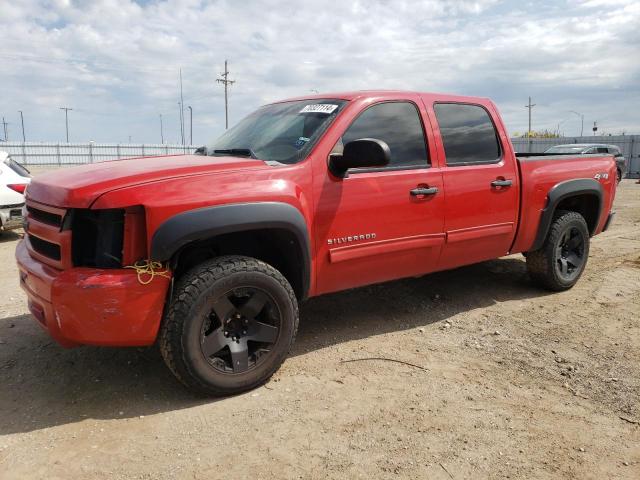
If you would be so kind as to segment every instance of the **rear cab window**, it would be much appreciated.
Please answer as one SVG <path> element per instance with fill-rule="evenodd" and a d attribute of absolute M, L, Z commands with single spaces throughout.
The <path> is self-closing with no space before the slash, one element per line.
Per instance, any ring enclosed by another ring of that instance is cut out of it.
<path fill-rule="evenodd" d="M 447 166 L 460 166 L 478 164 L 488 164 L 500 162 L 502 154 L 495 126 L 488 112 L 485 108 L 478 105 L 459 103 L 435 103 L 434 108 L 444 147 Z"/>
<path fill-rule="evenodd" d="M 414 103 L 409 101 L 393 101 L 375 104 L 367 108 L 357 116 L 334 147 L 331 153 L 341 153 L 345 144 L 357 139 L 372 138 L 383 141 L 389 146 L 391 157 L 389 166 L 378 168 L 349 169 L 352 173 L 371 171 L 418 168 L 425 168 L 429 166 L 429 162 L 423 126 L 418 109 Z"/>

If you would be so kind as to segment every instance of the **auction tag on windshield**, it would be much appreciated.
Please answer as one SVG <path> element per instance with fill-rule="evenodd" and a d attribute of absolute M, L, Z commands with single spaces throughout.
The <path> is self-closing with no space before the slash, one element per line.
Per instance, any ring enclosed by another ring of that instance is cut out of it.
<path fill-rule="evenodd" d="M 332 104 L 311 104 L 313 105 L 308 105 L 303 108 L 299 113 L 319 113 L 330 114 L 339 107 L 338 105 Z"/>

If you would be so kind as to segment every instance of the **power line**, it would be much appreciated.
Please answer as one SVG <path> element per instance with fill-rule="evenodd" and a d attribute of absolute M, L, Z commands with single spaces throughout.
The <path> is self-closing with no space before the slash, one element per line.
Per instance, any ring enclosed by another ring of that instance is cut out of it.
<path fill-rule="evenodd" d="M 69 134 L 68 115 L 68 111 L 73 110 L 72 108 L 64 107 L 59 107 L 60 109 L 65 111 L 65 115 L 66 133 L 66 142 L 69 143 Z"/>
<path fill-rule="evenodd" d="M 225 129 L 228 129 L 228 86 L 236 82 L 233 80 L 229 80 L 228 77 L 229 73 L 228 68 L 228 62 L 229 61 L 225 60 L 225 69 L 224 73 L 219 74 L 223 78 L 216 79 L 216 82 L 224 84 L 225 109 Z"/>

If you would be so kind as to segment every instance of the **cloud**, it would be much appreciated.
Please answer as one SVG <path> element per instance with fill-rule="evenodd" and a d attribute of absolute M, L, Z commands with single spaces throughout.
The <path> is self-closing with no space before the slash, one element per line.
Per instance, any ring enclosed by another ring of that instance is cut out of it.
<path fill-rule="evenodd" d="M 18 138 L 18 110 L 24 110 L 28 140 L 61 140 L 64 136 L 64 115 L 58 107 L 70 106 L 71 140 L 124 141 L 159 142 L 159 114 L 163 115 L 166 140 L 178 141 L 179 93 L 178 73 L 182 69 L 185 104 L 194 106 L 194 143 L 204 143 L 221 132 L 224 124 L 223 89 L 215 81 L 228 57 L 231 71 L 230 112 L 231 124 L 264 102 L 311 92 L 379 88 L 396 88 L 489 96 L 498 103 L 510 131 L 526 131 L 528 95 L 534 98 L 534 127 L 554 129 L 560 121 L 566 134 L 578 134 L 581 120 L 569 110 L 582 112 L 588 125 L 596 120 L 605 132 L 640 132 L 640 118 L 631 105 L 640 105 L 640 3 L 631 1 L 506 2 L 490 1 L 357 1 L 345 2 L 310 0 L 295 3 L 277 0 L 235 2 L 183 0 L 151 1 L 44 1 L 2 2 L 0 57 L 1 113 L 10 123 L 10 138 Z"/>

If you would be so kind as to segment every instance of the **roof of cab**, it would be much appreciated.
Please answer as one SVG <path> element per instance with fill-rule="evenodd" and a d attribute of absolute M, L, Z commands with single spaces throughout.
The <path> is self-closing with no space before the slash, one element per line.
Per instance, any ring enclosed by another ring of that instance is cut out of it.
<path fill-rule="evenodd" d="M 276 101 L 271 103 L 279 103 L 302 100 L 325 99 L 331 99 L 352 100 L 364 98 L 397 98 L 398 96 L 417 95 L 423 97 L 436 97 L 441 100 L 448 101 L 460 101 L 474 103 L 483 103 L 491 100 L 485 97 L 477 97 L 428 92 L 424 92 L 400 90 L 363 90 L 359 91 L 350 91 L 321 93 L 294 97 Z"/>

